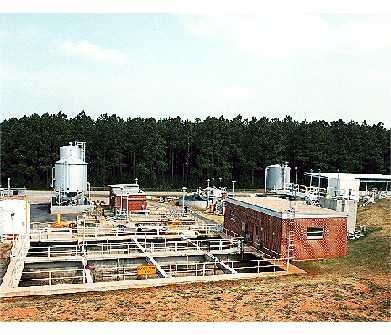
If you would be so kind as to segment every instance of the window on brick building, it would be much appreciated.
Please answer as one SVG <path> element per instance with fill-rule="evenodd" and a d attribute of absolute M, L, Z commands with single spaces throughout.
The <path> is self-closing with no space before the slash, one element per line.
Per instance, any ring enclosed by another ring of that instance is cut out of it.
<path fill-rule="evenodd" d="M 323 239 L 324 235 L 324 228 L 322 227 L 308 227 L 307 230 L 307 239 Z"/>

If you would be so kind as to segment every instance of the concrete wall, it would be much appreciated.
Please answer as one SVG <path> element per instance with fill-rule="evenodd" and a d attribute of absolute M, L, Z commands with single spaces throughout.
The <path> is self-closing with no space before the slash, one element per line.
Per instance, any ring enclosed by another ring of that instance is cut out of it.
<path fill-rule="evenodd" d="M 26 200 L 18 199 L 9 199 L 5 198 L 0 200 L 0 235 L 5 234 L 24 234 L 29 232 L 30 228 L 30 204 Z"/>
<path fill-rule="evenodd" d="M 356 225 L 357 209 L 358 202 L 355 200 L 339 199 L 335 199 L 319 198 L 320 207 L 332 209 L 344 213 L 348 215 L 347 220 L 347 228 L 349 233 L 354 233 Z"/>

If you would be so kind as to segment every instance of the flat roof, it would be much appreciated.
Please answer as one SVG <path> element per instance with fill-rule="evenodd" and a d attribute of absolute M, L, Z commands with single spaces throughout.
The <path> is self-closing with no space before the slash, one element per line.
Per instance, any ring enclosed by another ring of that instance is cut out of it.
<path fill-rule="evenodd" d="M 337 179 L 339 178 L 343 179 L 347 178 L 358 179 L 364 181 L 368 180 L 367 179 L 371 180 L 384 181 L 391 181 L 391 175 L 375 174 L 364 174 L 342 173 L 321 173 L 313 172 L 311 173 L 305 173 L 308 175 L 313 175 L 311 176 L 316 177 L 320 176 L 322 178 L 333 178 Z"/>
<path fill-rule="evenodd" d="M 114 188 L 118 188 L 122 187 L 124 188 L 135 187 L 139 187 L 139 184 L 138 184 L 132 183 L 134 184 L 112 184 L 107 186 Z"/>
<path fill-rule="evenodd" d="M 227 198 L 226 201 L 230 203 L 260 211 L 269 215 L 282 217 L 284 218 L 289 216 L 291 207 L 293 208 L 295 213 L 295 217 L 299 218 L 302 217 L 346 217 L 346 214 L 334 210 L 311 205 L 307 205 L 304 201 L 293 201 L 276 197 L 255 197 L 251 196 L 249 197 L 243 197 Z"/>

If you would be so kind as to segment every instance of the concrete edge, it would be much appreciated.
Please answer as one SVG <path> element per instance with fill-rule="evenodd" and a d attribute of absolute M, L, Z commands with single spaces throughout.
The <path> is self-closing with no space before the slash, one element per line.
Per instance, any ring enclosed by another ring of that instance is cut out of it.
<path fill-rule="evenodd" d="M 21 287 L 4 290 L 0 290 L 0 298 L 18 297 L 25 296 L 41 296 L 92 292 L 99 292 L 119 290 L 156 287 L 171 285 L 180 285 L 192 283 L 197 283 L 212 282 L 228 280 L 239 280 L 261 278 L 271 278 L 294 274 L 299 274 L 295 272 L 280 271 L 282 272 L 270 273 L 257 273 L 214 275 L 202 277 L 187 277 L 165 278 L 138 280 L 115 281 L 84 284 L 61 284 L 50 286 L 39 286 Z"/>

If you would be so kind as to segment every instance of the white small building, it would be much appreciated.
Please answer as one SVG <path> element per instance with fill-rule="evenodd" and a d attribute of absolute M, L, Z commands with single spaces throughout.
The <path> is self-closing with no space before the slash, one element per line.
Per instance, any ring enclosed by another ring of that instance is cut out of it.
<path fill-rule="evenodd" d="M 29 233 L 30 229 L 30 205 L 27 200 L 23 199 L 16 199 L 2 198 L 0 201 L 0 235 L 17 235 L 22 234 Z"/>
<path fill-rule="evenodd" d="M 144 193 L 144 191 L 140 190 L 140 188 L 139 184 L 135 183 L 131 184 L 116 184 L 108 185 L 110 188 L 110 192 L 115 195 L 116 195 L 137 194 Z"/>
<path fill-rule="evenodd" d="M 345 199 L 359 200 L 359 192 L 361 183 L 365 184 L 372 183 L 386 183 L 386 189 L 391 181 L 391 175 L 375 174 L 363 174 L 341 173 L 318 173 L 306 173 L 314 179 L 313 185 L 318 185 L 316 178 L 322 178 L 327 180 L 327 196 L 332 198 L 337 197 Z"/>

